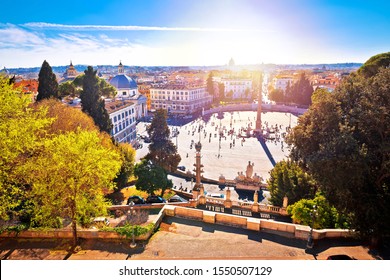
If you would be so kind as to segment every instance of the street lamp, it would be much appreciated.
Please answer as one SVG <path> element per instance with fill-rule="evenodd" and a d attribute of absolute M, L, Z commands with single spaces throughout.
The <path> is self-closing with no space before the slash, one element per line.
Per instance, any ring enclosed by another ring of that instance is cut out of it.
<path fill-rule="evenodd" d="M 132 243 L 130 244 L 130 248 L 134 248 L 136 247 L 135 238 L 134 225 L 133 223 L 132 232 Z M 130 213 L 132 217 L 134 213 L 134 209 L 133 211 L 135 203 L 132 200 L 129 204 L 130 208 Z"/>
<path fill-rule="evenodd" d="M 316 216 L 317 213 L 316 206 L 315 204 L 313 207 L 313 209 L 310 214 L 310 215 L 312 218 L 311 228 L 310 231 L 307 242 L 306 249 L 312 249 L 314 246 L 313 233 L 313 229 Z"/>

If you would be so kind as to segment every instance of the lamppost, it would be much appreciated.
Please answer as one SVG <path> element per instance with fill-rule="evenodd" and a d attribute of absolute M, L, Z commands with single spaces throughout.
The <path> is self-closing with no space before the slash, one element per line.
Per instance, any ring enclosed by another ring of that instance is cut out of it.
<path fill-rule="evenodd" d="M 133 222 L 132 229 L 132 243 L 130 244 L 130 248 L 135 248 L 136 246 L 135 239 L 134 224 Z M 135 213 L 134 208 L 135 203 L 132 200 L 129 204 L 130 208 L 130 213 L 132 217 L 134 213 Z"/>
<path fill-rule="evenodd" d="M 313 234 L 313 230 L 315 219 L 317 214 L 316 205 L 315 206 L 314 204 L 313 209 L 310 214 L 310 215 L 312 218 L 311 228 L 310 231 L 307 242 L 306 249 L 312 249 L 314 246 Z"/>

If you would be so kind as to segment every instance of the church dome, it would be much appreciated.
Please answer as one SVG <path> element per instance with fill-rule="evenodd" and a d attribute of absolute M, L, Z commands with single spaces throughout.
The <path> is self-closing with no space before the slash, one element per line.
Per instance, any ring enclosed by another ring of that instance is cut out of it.
<path fill-rule="evenodd" d="M 116 88 L 118 89 L 122 89 L 137 88 L 137 85 L 135 81 L 130 77 L 124 74 L 120 74 L 111 79 L 110 84 Z"/>

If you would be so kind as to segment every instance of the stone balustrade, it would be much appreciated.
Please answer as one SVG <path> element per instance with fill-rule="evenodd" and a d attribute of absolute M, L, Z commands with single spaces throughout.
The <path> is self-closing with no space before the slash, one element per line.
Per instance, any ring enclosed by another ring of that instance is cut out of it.
<path fill-rule="evenodd" d="M 239 227 L 251 230 L 260 231 L 264 231 L 287 237 L 307 240 L 310 233 L 310 227 L 290 223 L 280 222 L 264 219 L 259 219 L 247 216 L 243 212 L 244 216 L 239 216 L 225 213 L 202 210 L 192 208 L 188 208 L 170 205 L 166 205 L 163 210 L 165 211 L 166 216 L 173 216 L 198 220 L 207 223 L 228 225 L 229 226 Z M 313 230 L 313 239 L 317 240 L 325 238 L 333 238 L 350 237 L 354 235 L 352 231 L 341 229 L 324 229 L 320 230 Z M 244 212 L 246 210 L 236 210 Z"/>

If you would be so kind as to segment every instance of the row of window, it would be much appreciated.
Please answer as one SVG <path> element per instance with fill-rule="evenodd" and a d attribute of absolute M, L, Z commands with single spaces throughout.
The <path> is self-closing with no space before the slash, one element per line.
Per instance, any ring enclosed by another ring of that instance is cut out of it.
<path fill-rule="evenodd" d="M 112 132 L 114 135 L 130 126 L 134 123 L 135 123 L 135 118 L 133 117 L 126 120 L 127 121 L 122 121 L 122 123 L 116 124 L 115 125 Z"/>
<path fill-rule="evenodd" d="M 120 119 L 125 119 L 125 117 L 127 117 L 132 114 L 134 114 L 134 108 L 130 108 L 132 109 L 127 110 L 121 114 L 118 115 L 113 117 L 113 119 L 111 119 L 112 124 L 113 123 L 117 123 L 115 122 L 122 120 Z"/>
<path fill-rule="evenodd" d="M 155 94 L 169 94 L 184 95 L 188 95 L 190 93 L 191 95 L 195 94 L 199 94 L 205 91 L 204 89 L 200 90 L 195 90 L 188 92 L 189 91 L 182 92 L 184 91 L 178 92 L 180 91 L 169 91 L 155 90 L 150 91 Z"/>

